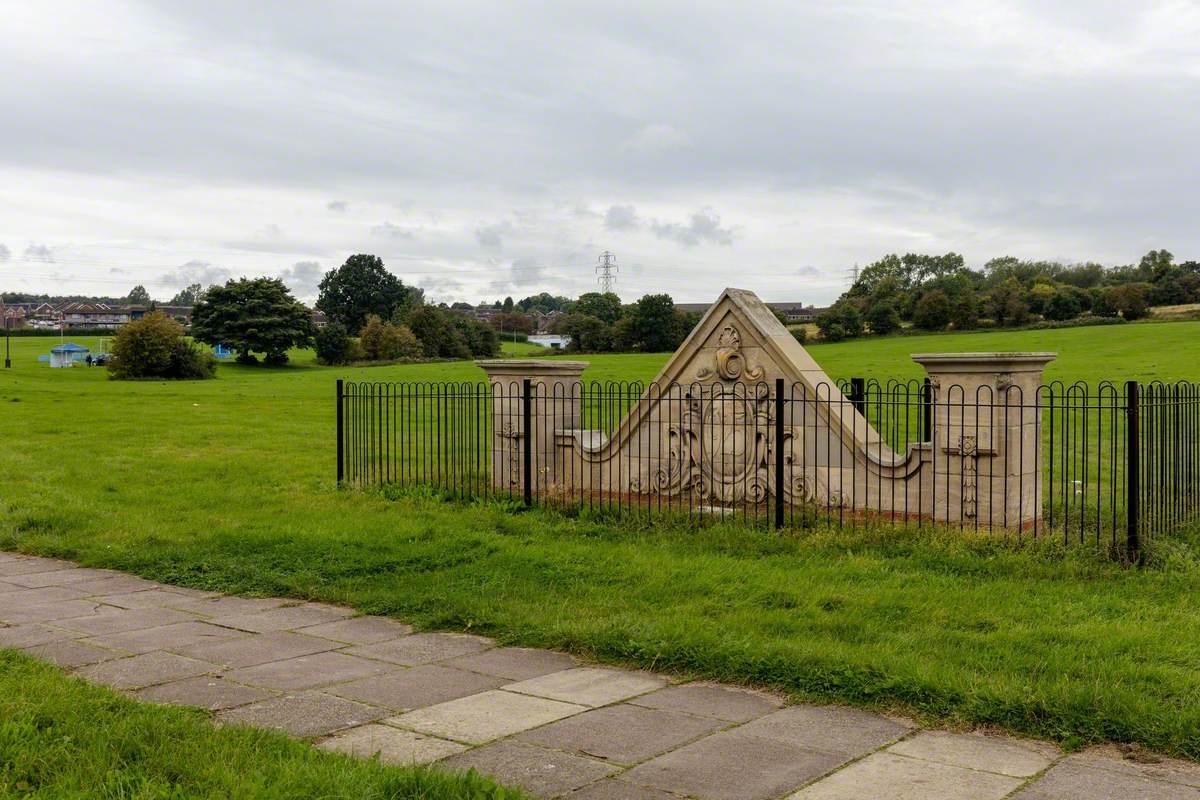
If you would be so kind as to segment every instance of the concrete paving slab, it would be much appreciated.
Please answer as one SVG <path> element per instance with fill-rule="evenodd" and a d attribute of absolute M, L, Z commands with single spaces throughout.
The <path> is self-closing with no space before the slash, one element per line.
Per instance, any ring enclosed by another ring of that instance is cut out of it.
<path fill-rule="evenodd" d="M 457 658 L 447 662 L 448 665 L 506 679 L 510 681 L 520 681 L 571 668 L 577 666 L 576 659 L 568 654 L 538 649 L 511 647 L 500 647 L 482 652 Z"/>
<path fill-rule="evenodd" d="M 90 637 L 80 640 L 86 643 L 123 650 L 135 654 L 147 653 L 152 651 L 219 642 L 250 635 L 245 633 L 198 621 L 189 620 L 168 625 Z"/>
<path fill-rule="evenodd" d="M 527 732 L 517 737 L 522 741 L 553 749 L 577 753 L 609 762 L 628 765 L 635 764 L 709 734 L 726 725 L 724 721 L 676 712 L 621 704 L 595 709 Z"/>
<path fill-rule="evenodd" d="M 80 634 L 35 623 L 7 626 L 0 626 L 0 647 L 25 648 L 77 637 Z"/>
<path fill-rule="evenodd" d="M 273 692 L 262 688 L 242 686 L 215 675 L 206 675 L 169 682 L 141 689 L 135 693 L 139 699 L 153 703 L 199 707 L 211 711 L 228 709 L 273 697 Z"/>
<path fill-rule="evenodd" d="M 934 762 L 908 758 L 890 753 L 875 753 L 791 795 L 788 800 L 860 800 L 865 797 L 874 800 L 1000 800 L 1022 784 L 1022 779 L 988 772 L 982 772 Z"/>
<path fill-rule="evenodd" d="M 77 566 L 71 562 L 30 556 L 25 556 L 8 560 L 0 564 L 0 577 L 26 574 L 43 573 L 73 568 Z M 5 577 L 6 582 L 12 582 L 6 577 Z"/>
<path fill-rule="evenodd" d="M 497 688 L 504 683 L 503 679 L 434 664 L 428 664 L 410 668 L 392 667 L 398 671 L 354 681 L 329 688 L 329 693 L 399 711 L 413 710 Z M 371 662 L 380 665 L 384 662 Z"/>
<path fill-rule="evenodd" d="M 577 667 L 510 684 L 504 687 L 506 690 L 590 706 L 600 706 L 624 700 L 662 688 L 668 683 L 663 677 L 647 673 L 596 667 Z"/>
<path fill-rule="evenodd" d="M 1071 763 L 1077 763 L 1090 769 L 1106 769 L 1153 780 L 1173 782 L 1200 788 L 1200 764 L 1167 757 L 1144 750 L 1110 744 L 1096 746 L 1071 755 L 1066 759 Z"/>
<path fill-rule="evenodd" d="M 341 752 L 365 758 L 371 758 L 377 755 L 381 762 L 402 765 L 424 765 L 463 752 L 468 748 L 461 744 L 376 723 L 372 723 L 344 731 L 320 742 L 317 746 L 321 749 L 333 752 Z"/>
<path fill-rule="evenodd" d="M 335 649 L 339 644 L 327 640 L 289 632 L 273 632 L 264 634 L 254 634 L 211 644 L 207 643 L 170 648 L 183 655 L 205 659 L 232 669 L 292 658 Z"/>
<path fill-rule="evenodd" d="M 25 602 L 23 598 L 19 600 L 13 600 L 11 594 L 0 607 L 0 621 L 12 624 L 34 622 L 48 622 L 92 613 L 99 605 L 89 600 L 66 600 Z"/>
<path fill-rule="evenodd" d="M 105 649 L 71 640 L 61 640 L 22 649 L 26 654 L 49 661 L 60 667 L 69 669 L 124 657 L 125 653 Z"/>
<path fill-rule="evenodd" d="M 72 568 L 5 576 L 5 581 L 11 583 L 28 587 L 44 587 L 74 583 L 85 581 L 112 577 L 119 574 L 110 571 L 79 567 Z"/>
<path fill-rule="evenodd" d="M 1026 742 L 1012 738 L 979 734 L 959 734 L 941 731 L 923 731 L 888 748 L 891 753 L 965 768 L 1024 778 L 1032 776 L 1045 769 L 1062 754 L 1057 749 L 1040 742 Z"/>
<path fill-rule="evenodd" d="M 699 682 L 673 686 L 632 699 L 631 703 L 647 707 L 678 711 L 711 717 L 732 722 L 746 722 L 776 710 L 783 706 L 783 699 L 763 692 L 705 682 Z"/>
<path fill-rule="evenodd" d="M 895 741 L 915 727 L 912 723 L 903 723 L 869 711 L 839 706 L 794 706 L 777 711 L 747 723 L 736 730 L 735 734 L 783 741 L 792 745 L 848 757 L 856 757 Z"/>
<path fill-rule="evenodd" d="M 77 674 L 93 682 L 100 683 L 119 689 L 134 689 L 206 674 L 219 669 L 215 664 L 159 651 L 99 663 L 80 669 Z"/>
<path fill-rule="evenodd" d="M 480 744 L 558 720 L 586 710 L 584 706 L 497 690 L 493 690 L 431 706 L 388 719 L 386 723 L 451 740 Z"/>
<path fill-rule="evenodd" d="M 211 598 L 184 598 L 178 602 L 172 603 L 170 607 L 201 615 L 206 617 L 229 616 L 258 613 L 285 605 L 290 601 L 280 598 L 250 598 L 231 596 L 220 596 Z"/>
<path fill-rule="evenodd" d="M 1050 769 L 1040 778 L 1012 796 L 1012 800 L 1200 800 L 1200 788 L 1119 771 L 1096 768 L 1078 760 L 1066 759 Z"/>
<path fill-rule="evenodd" d="M 329 639 L 346 644 L 357 645 L 373 644 L 392 640 L 411 634 L 413 630 L 411 626 L 384 617 L 370 616 L 362 616 L 328 622 L 296 629 L 300 633 Z"/>
<path fill-rule="evenodd" d="M 50 602 L 56 602 L 62 600 L 87 598 L 89 595 L 70 585 L 34 588 L 15 586 L 4 592 L 0 602 L 6 604 L 23 602 L 27 604 Z M 95 599 L 90 602 L 97 602 Z"/>
<path fill-rule="evenodd" d="M 353 610 L 317 604 L 303 604 L 292 606 L 285 606 L 250 614 L 220 615 L 214 617 L 209 621 L 223 626 L 247 631 L 261 633 L 273 631 L 289 630 L 343 619 L 352 615 Z"/>
<path fill-rule="evenodd" d="M 333 652 L 319 652 L 313 654 L 236 669 L 227 673 L 227 677 L 239 683 L 287 691 L 291 691 L 350 681 L 396 669 L 390 665 Z"/>
<path fill-rule="evenodd" d="M 239 724 L 278 729 L 299 737 L 313 737 L 326 735 L 342 729 L 354 727 L 378 720 L 386 711 L 316 691 L 309 691 L 276 698 L 220 712 L 216 719 L 225 724 Z"/>
<path fill-rule="evenodd" d="M 352 647 L 346 651 L 350 654 L 411 666 L 440 661 L 488 649 L 494 645 L 492 640 L 482 637 L 464 634 L 432 633 L 421 633 L 382 643 Z"/>
<path fill-rule="evenodd" d="M 191 616 L 182 612 L 164 608 L 124 609 L 100 606 L 93 613 L 83 616 L 57 620 L 55 625 L 91 636 L 116 633 L 162 626 L 196 620 Z"/>
<path fill-rule="evenodd" d="M 599 781 L 584 787 L 566 796 L 570 800 L 680 800 L 679 796 L 658 790 L 645 787 L 640 787 L 624 781 L 619 777 Z"/>
<path fill-rule="evenodd" d="M 127 575 L 117 575 L 115 576 L 83 581 L 70 584 L 73 588 L 91 595 L 112 595 L 157 589 L 163 587 L 159 583 L 138 577 Z"/>
<path fill-rule="evenodd" d="M 829 772 L 844 763 L 845 759 L 839 756 L 800 748 L 782 741 L 721 732 L 655 758 L 631 770 L 622 777 L 626 781 L 704 800 L 765 800 L 778 797 Z"/>
<path fill-rule="evenodd" d="M 447 759 L 439 764 L 439 769 L 454 770 L 473 769 L 494 778 L 504 784 L 521 788 L 536 797 L 547 798 L 561 797 L 575 789 L 597 781 L 615 772 L 617 768 L 589 759 L 513 742 L 499 742 Z"/>
<path fill-rule="evenodd" d="M 107 605 L 130 609 L 157 607 L 165 607 L 182 602 L 187 602 L 192 599 L 189 595 L 181 594 L 177 589 L 154 589 L 107 595 L 96 595 L 94 599 Z"/>

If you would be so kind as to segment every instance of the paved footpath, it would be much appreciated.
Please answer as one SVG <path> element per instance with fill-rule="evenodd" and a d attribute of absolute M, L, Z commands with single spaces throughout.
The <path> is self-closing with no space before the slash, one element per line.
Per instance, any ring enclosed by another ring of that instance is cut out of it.
<path fill-rule="evenodd" d="M 664 675 L 580 664 L 568 654 L 498 646 L 486 638 L 462 634 L 420 633 L 390 618 L 355 616 L 351 609 L 313 603 L 223 596 L 156 583 L 117 572 L 78 567 L 72 563 L 0 552 L 0 646 L 17 648 L 146 701 L 207 707 L 219 722 L 273 727 L 313 741 L 317 747 L 402 763 L 435 763 L 445 769 L 473 768 L 538 796 L 593 800 L 761 799 L 832 800 L 912 800 L 1020 798 L 1024 800 L 1200 800 L 1200 766 L 1141 754 L 1134 760 L 1109 747 L 1065 756 L 1052 744 L 1004 737 L 921 730 L 908 720 L 837 706 L 787 705 L 770 694 L 710 683 L 680 683 Z"/>

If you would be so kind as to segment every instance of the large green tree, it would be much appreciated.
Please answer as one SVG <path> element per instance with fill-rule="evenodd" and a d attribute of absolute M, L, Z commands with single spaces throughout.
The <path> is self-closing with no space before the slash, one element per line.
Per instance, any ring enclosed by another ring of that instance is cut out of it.
<path fill-rule="evenodd" d="M 687 332 L 676 311 L 671 296 L 667 294 L 651 294 L 644 296 L 632 305 L 628 311 L 622 331 L 623 344 L 633 349 L 643 352 L 663 352 L 675 349 Z"/>
<path fill-rule="evenodd" d="M 612 292 L 589 292 L 580 295 L 572 309 L 575 314 L 589 315 L 606 323 L 611 324 L 622 316 L 622 308 L 619 296 Z"/>
<path fill-rule="evenodd" d="M 224 285 L 210 288 L 202 300 L 194 306 L 192 318 L 192 335 L 200 341 L 213 345 L 222 344 L 237 351 L 239 361 L 252 362 L 256 360 L 255 353 L 262 353 L 269 364 L 286 364 L 288 349 L 312 344 L 314 331 L 310 310 L 296 300 L 280 279 L 264 278 L 231 280 Z"/>
<path fill-rule="evenodd" d="M 368 316 L 374 314 L 386 320 L 394 317 L 400 308 L 402 314 L 408 309 L 416 295 L 410 287 L 406 287 L 401 280 L 385 268 L 383 261 L 377 255 L 357 254 L 349 257 L 343 265 L 326 273 L 319 285 L 319 297 L 315 306 L 327 315 L 329 320 L 341 322 L 348 330 L 356 331 L 362 328 Z"/>
<path fill-rule="evenodd" d="M 204 293 L 200 283 L 194 283 L 181 290 L 169 301 L 168 305 L 183 306 L 192 306 L 196 304 Z"/>
<path fill-rule="evenodd" d="M 139 284 L 132 289 L 126 299 L 129 304 L 148 306 L 153 303 L 153 299 L 144 286 Z"/>

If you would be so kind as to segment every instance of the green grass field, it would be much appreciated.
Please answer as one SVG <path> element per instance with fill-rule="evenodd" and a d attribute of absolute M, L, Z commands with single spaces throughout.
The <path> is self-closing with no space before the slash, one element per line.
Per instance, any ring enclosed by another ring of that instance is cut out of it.
<path fill-rule="evenodd" d="M 795 696 L 901 709 L 930 720 L 994 725 L 1075 744 L 1100 740 L 1129 741 L 1200 758 L 1200 676 L 1195 655 L 1200 636 L 1200 565 L 1188 535 L 1159 543 L 1150 568 L 1129 569 L 1053 545 L 1016 548 L 981 538 L 924 531 L 810 531 L 781 538 L 738 528 L 647 527 L 538 511 L 519 513 L 488 503 L 449 504 L 416 495 L 344 492 L 334 488 L 334 380 L 481 379 L 478 369 L 466 363 L 335 369 L 316 367 L 305 354 L 283 369 L 222 364 L 217 380 L 198 383 L 113 382 L 99 369 L 52 370 L 36 361 L 54 339 L 13 339 L 14 370 L 0 373 L 0 547 L 64 557 L 197 587 L 328 600 L 401 617 L 424 627 L 476 630 L 513 643 L 559 647 L 602 659 L 775 687 Z M 1047 376 L 1053 379 L 1200 378 L 1200 322 L 912 337 L 817 345 L 810 349 L 833 377 L 918 377 L 909 353 L 939 350 L 1052 350 L 1061 353 Z M 592 356 L 586 379 L 652 379 L 666 355 Z"/>
<path fill-rule="evenodd" d="M 109 690 L 66 677 L 58 669 L 10 651 L 0 650 L 0 797 L 63 797 L 149 800 L 175 798 L 324 798 L 389 798 L 415 800 L 518 800 L 526 796 L 471 774 L 447 774 L 428 769 L 391 767 L 372 761 L 321 752 L 279 733 L 234 726 L 216 729 L 200 711 L 138 703 Z"/>

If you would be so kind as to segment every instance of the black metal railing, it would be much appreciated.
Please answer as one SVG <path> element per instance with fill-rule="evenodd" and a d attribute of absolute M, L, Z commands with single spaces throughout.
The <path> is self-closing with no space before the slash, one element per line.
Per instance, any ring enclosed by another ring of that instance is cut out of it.
<path fill-rule="evenodd" d="M 663 385 L 619 382 L 337 383 L 337 474 L 340 485 L 428 485 L 457 497 L 492 497 L 629 514 L 674 514 L 794 527 L 879 524 L 942 525 L 1102 544 L 1135 559 L 1147 538 L 1196 520 L 1200 513 L 1200 384 L 1044 383 L 1029 396 L 1019 386 L 935 387 L 928 381 L 850 380 L 839 385 L 736 382 Z"/>

